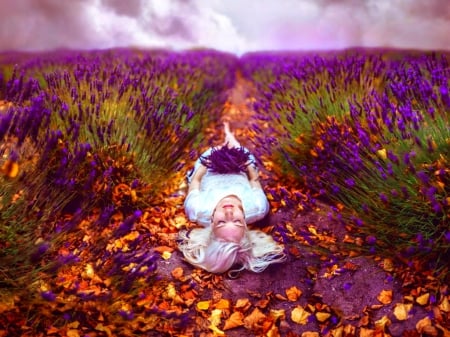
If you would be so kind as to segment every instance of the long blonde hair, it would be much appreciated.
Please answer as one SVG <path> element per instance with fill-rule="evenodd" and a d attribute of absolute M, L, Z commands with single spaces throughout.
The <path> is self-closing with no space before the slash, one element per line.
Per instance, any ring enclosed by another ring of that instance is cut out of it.
<path fill-rule="evenodd" d="M 266 269 L 270 264 L 284 261 L 286 258 L 283 245 L 278 243 L 269 235 L 259 230 L 247 230 L 243 238 L 239 243 L 217 240 L 214 235 L 210 226 L 205 228 L 195 228 L 190 231 L 183 230 L 179 234 L 178 246 L 187 261 L 193 265 L 213 273 L 220 273 L 225 272 L 230 269 L 233 265 L 239 264 L 243 266 L 237 270 L 245 269 L 259 273 Z"/>

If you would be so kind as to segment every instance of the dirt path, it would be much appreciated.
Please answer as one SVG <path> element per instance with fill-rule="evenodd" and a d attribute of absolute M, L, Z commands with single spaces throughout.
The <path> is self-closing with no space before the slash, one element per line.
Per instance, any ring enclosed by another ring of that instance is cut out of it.
<path fill-rule="evenodd" d="M 175 250 L 170 260 L 163 262 L 158 268 L 158 273 L 170 278 L 172 271 L 178 267 L 182 267 L 185 275 L 189 275 L 200 285 L 196 290 L 199 302 L 212 301 L 212 306 L 205 310 L 193 310 L 192 314 L 196 315 L 196 327 L 191 329 L 192 336 L 214 336 L 210 326 L 214 303 L 229 303 L 221 312 L 219 328 L 223 328 L 224 322 L 229 320 L 232 313 L 238 311 L 243 319 L 240 326 L 225 330 L 225 335 L 230 337 L 253 336 L 302 336 L 307 333 L 319 333 L 323 335 L 345 336 L 360 335 L 364 332 L 384 332 L 386 336 L 404 336 L 407 332 L 411 336 L 417 336 L 416 323 L 428 315 L 424 308 L 416 307 L 407 319 L 399 321 L 393 314 L 395 306 L 403 301 L 401 283 L 382 267 L 382 261 L 361 256 L 351 256 L 346 252 L 323 250 L 322 254 L 305 244 L 307 238 L 312 239 L 319 246 L 323 241 L 344 240 L 349 234 L 346 230 L 331 220 L 327 215 L 330 210 L 328 205 L 318 202 L 312 210 L 306 210 L 297 214 L 288 209 L 278 209 L 257 225 L 263 230 L 271 232 L 281 228 L 285 230 L 286 247 L 289 252 L 288 261 L 282 264 L 273 265 L 260 274 L 244 271 L 235 280 L 222 275 L 213 275 L 193 268 L 182 260 L 179 252 Z M 229 102 L 225 105 L 223 119 L 230 121 L 232 129 L 243 145 L 251 149 L 255 146 L 252 141 L 252 135 L 246 124 L 253 112 L 249 105 L 253 98 L 248 85 L 243 79 L 239 79 L 236 85 L 229 93 Z M 266 167 L 260 167 L 263 186 L 273 185 L 276 179 Z M 295 322 L 292 318 L 293 312 L 310 315 L 301 323 Z M 381 299 L 381 294 L 391 296 L 391 300 Z M 289 186 L 282 186 L 288 191 L 293 189 Z M 244 302 L 246 307 L 240 307 Z"/>

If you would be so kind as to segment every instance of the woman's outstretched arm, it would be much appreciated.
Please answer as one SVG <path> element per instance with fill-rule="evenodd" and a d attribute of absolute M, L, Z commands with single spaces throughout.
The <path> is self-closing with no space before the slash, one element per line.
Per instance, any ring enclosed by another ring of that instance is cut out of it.
<path fill-rule="evenodd" d="M 259 172 L 255 166 L 251 164 L 247 166 L 247 172 L 250 185 L 254 188 L 258 188 L 262 189 L 262 186 L 259 180 Z"/>
<path fill-rule="evenodd" d="M 195 172 L 193 176 L 189 185 L 188 194 L 192 191 L 195 190 L 199 190 L 202 177 L 203 177 L 207 170 L 206 166 L 205 166 L 201 164 Z"/>

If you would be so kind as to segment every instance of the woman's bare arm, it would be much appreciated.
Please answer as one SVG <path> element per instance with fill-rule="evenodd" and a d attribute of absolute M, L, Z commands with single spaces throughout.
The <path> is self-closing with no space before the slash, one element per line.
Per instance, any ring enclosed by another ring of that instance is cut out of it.
<path fill-rule="evenodd" d="M 207 170 L 206 166 L 202 165 L 200 165 L 194 174 L 189 185 L 188 193 L 189 193 L 194 190 L 198 190 L 200 187 L 201 180 Z"/>
<path fill-rule="evenodd" d="M 247 166 L 247 171 L 250 184 L 253 188 L 256 187 L 262 189 L 261 182 L 260 184 L 259 177 L 259 173 L 255 166 L 252 164 L 251 164 Z"/>

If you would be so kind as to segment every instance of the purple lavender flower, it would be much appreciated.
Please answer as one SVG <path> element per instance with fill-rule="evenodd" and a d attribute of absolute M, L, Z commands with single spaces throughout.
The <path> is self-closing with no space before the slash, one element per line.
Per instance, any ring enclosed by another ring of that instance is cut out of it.
<path fill-rule="evenodd" d="M 49 290 L 47 291 L 41 291 L 40 294 L 43 299 L 47 301 L 52 302 L 56 300 L 56 295 L 52 292 Z"/>
<path fill-rule="evenodd" d="M 31 254 L 30 258 L 31 262 L 35 263 L 38 262 L 49 249 L 50 247 L 50 243 L 48 242 L 42 242 L 42 244 L 41 242 L 32 254 Z"/>
<path fill-rule="evenodd" d="M 345 282 L 343 285 L 343 289 L 344 291 L 348 291 L 353 287 L 353 283 L 351 282 Z"/>
<path fill-rule="evenodd" d="M 132 320 L 134 317 L 134 313 L 131 311 L 121 309 L 121 310 L 118 311 L 118 314 L 123 318 L 126 320 Z"/>
<path fill-rule="evenodd" d="M 379 192 L 379 197 L 381 201 L 385 204 L 389 203 L 388 202 L 388 199 L 386 195 L 386 193 L 385 195 L 382 191 L 380 194 Z"/>
<path fill-rule="evenodd" d="M 114 233 L 115 238 L 116 237 L 120 237 L 127 234 L 129 232 L 130 232 L 134 224 L 142 215 L 142 211 L 138 210 L 131 215 L 126 218 L 117 229 Z"/>

